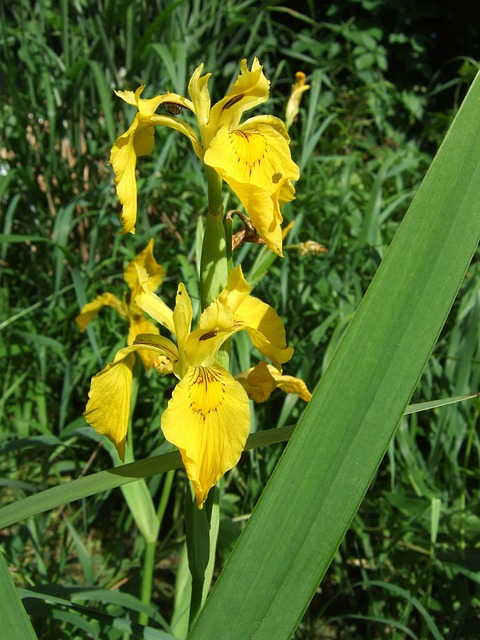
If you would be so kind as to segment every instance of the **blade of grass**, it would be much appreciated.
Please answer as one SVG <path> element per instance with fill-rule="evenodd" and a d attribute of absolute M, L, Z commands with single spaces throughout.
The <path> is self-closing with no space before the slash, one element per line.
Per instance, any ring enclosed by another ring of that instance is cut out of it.
<path fill-rule="evenodd" d="M 290 638 L 324 575 L 370 484 L 424 368 L 460 286 L 480 235 L 480 130 L 478 126 L 480 95 L 480 79 L 478 75 L 463 104 L 336 353 L 223 571 L 190 636 L 190 640 L 201 640 L 213 636 L 240 640 L 246 637 L 264 640 Z"/>
<path fill-rule="evenodd" d="M 26 612 L 23 606 L 7 567 L 4 555 L 0 551 L 0 591 L 2 595 L 0 603 L 0 637 L 4 640 L 18 640 L 18 638 L 24 638 L 25 640 L 36 639 L 36 636 Z"/>
<path fill-rule="evenodd" d="M 180 454 L 176 451 L 127 464 L 74 480 L 68 483 L 53 487 L 6 506 L 0 509 L 0 528 L 8 527 L 24 519 L 73 501 L 77 500 L 161 473 L 181 468 L 182 464 Z M 289 425 L 283 427 L 266 430 L 250 434 L 246 445 L 245 450 L 262 447 L 287 441 L 293 433 L 296 425 Z M 478 394 L 455 397 L 411 405 L 405 410 L 405 415 L 447 405 L 477 397 Z M 62 443 L 58 438 L 44 439 L 27 438 L 20 442 L 9 443 L 0 451 L 4 454 L 15 449 L 28 445 L 38 447 L 41 442 L 55 446 Z"/>

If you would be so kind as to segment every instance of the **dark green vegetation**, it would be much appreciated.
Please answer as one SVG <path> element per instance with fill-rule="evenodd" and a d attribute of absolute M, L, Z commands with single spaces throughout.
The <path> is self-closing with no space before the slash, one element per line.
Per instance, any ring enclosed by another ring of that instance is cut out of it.
<path fill-rule="evenodd" d="M 258 111 L 282 116 L 296 69 L 304 70 L 312 87 L 304 97 L 301 116 L 291 130 L 293 156 L 302 169 L 296 200 L 285 210 L 286 221 L 296 220 L 288 245 L 313 239 L 328 246 L 328 254 L 302 256 L 292 247 L 258 284 L 254 293 L 276 307 L 285 320 L 289 340 L 297 352 L 285 372 L 303 376 L 312 389 L 331 358 L 477 68 L 478 44 L 467 39 L 471 23 L 458 23 L 464 35 L 453 52 L 439 46 L 452 23 L 431 15 L 402 17 L 389 3 L 339 2 L 315 17 L 312 3 L 305 3 L 303 16 L 274 3 L 233 2 L 65 3 L 19 3 L 0 18 L 2 104 L 0 197 L 2 210 L 0 347 L 2 356 L 1 449 L 2 505 L 42 489 L 112 465 L 111 458 L 82 418 L 91 376 L 125 343 L 126 326 L 109 308 L 80 336 L 73 320 L 84 302 L 107 290 L 123 296 L 123 266 L 155 235 L 157 258 L 169 272 L 160 292 L 171 303 L 179 278 L 195 291 L 194 247 L 198 215 L 205 210 L 205 179 L 186 139 L 172 131 L 156 130 L 156 153 L 140 162 L 138 235 L 119 236 L 118 206 L 107 161 L 111 144 L 133 115 L 112 93 L 112 87 L 133 89 L 145 82 L 150 95 L 169 89 L 185 95 L 190 74 L 201 61 L 214 76 L 210 92 L 220 98 L 236 75 L 240 58 L 258 56 L 272 85 L 272 99 Z M 444 638 L 477 637 L 479 596 L 478 404 L 474 402 L 405 418 L 372 487 L 297 633 L 297 638 L 429 638 L 434 628 Z M 144 544 L 120 492 L 115 490 L 31 519 L 1 532 L 4 549 L 18 586 L 71 601 L 71 606 L 28 598 L 25 603 L 40 637 L 94 637 L 122 637 L 112 620 L 120 615 L 135 619 Z M 478 267 L 474 262 L 414 399 L 429 400 L 478 391 Z M 251 451 L 226 479 L 218 554 L 220 567 L 276 464 L 281 446 Z M 176 473 L 158 543 L 151 626 L 171 618 L 175 575 L 183 540 L 183 474 Z M 174 381 L 145 375 L 136 406 L 134 440 L 138 459 L 161 452 L 160 416 Z M 257 412 L 257 429 L 295 423 L 302 405 L 278 394 Z M 242 338 L 233 347 L 241 370 L 250 364 Z M 164 485 L 163 476 L 148 483 L 157 504 Z M 244 250 L 243 264 L 253 264 L 259 248 Z"/>

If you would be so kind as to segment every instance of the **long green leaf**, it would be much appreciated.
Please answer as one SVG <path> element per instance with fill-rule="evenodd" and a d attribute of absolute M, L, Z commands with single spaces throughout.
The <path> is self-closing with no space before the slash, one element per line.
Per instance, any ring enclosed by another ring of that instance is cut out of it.
<path fill-rule="evenodd" d="M 0 528 L 7 527 L 33 515 L 55 508 L 65 503 L 84 498 L 147 477 L 181 467 L 181 459 L 178 451 L 124 465 L 84 477 L 43 491 L 37 494 L 29 496 L 20 501 L 8 505 L 0 509 Z"/>
<path fill-rule="evenodd" d="M 381 461 L 441 330 L 480 237 L 480 81 L 477 77 L 418 192 L 348 330 L 234 550 L 190 636 L 190 640 L 217 639 L 290 639 L 357 510 Z"/>
<path fill-rule="evenodd" d="M 181 459 L 178 452 L 174 452 L 151 457 L 74 480 L 68 483 L 50 488 L 8 505 L 0 509 L 0 528 L 7 527 L 24 519 L 73 501 L 81 499 L 146 478 L 182 467 Z M 246 450 L 262 447 L 285 442 L 290 438 L 295 429 L 295 425 L 290 425 L 279 428 L 271 429 L 250 434 L 246 446 Z M 405 411 L 405 415 L 435 408 L 475 398 L 478 393 L 460 396 L 410 405 Z M 21 442 L 35 447 L 36 439 L 30 438 Z M 3 448 L 4 454 L 14 448 L 13 443 L 9 443 Z M 51 443 L 56 445 L 62 442 L 54 438 Z M 27 484 L 21 488 L 31 488 Z"/>
<path fill-rule="evenodd" d="M 61 505 L 134 482 L 161 473 L 180 468 L 182 464 L 179 452 L 175 451 L 130 463 L 103 471 L 50 488 L 0 508 L 0 528 L 5 528 L 29 517 L 55 508 Z M 278 429 L 274 429 L 249 435 L 246 449 L 285 441 L 290 437 L 294 427 L 289 426 Z"/>
<path fill-rule="evenodd" d="M 0 637 L 3 640 L 17 640 L 21 638 L 25 640 L 35 640 L 36 636 L 26 612 L 22 604 L 16 588 L 8 570 L 3 553 L 0 550 L 0 591 L 1 595 L 0 602 Z"/>

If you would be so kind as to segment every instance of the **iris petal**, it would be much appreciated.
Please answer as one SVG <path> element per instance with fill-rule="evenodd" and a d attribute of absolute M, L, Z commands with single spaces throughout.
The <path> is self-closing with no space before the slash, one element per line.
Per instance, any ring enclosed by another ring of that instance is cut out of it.
<path fill-rule="evenodd" d="M 139 292 L 140 284 L 138 273 L 135 265 L 143 267 L 148 274 L 148 286 L 152 291 L 156 290 L 163 280 L 166 274 L 165 268 L 156 262 L 153 252 L 154 240 L 152 237 L 147 245 L 128 265 L 124 271 L 124 279 L 128 285 L 132 292 L 133 301 Z"/>
<path fill-rule="evenodd" d="M 192 483 L 198 507 L 202 508 L 209 491 L 224 474 L 238 463 L 246 442 L 250 427 L 250 414 L 248 397 L 241 384 L 234 379 L 231 374 L 219 365 L 208 367 L 190 367 L 184 377 L 174 390 L 167 409 L 162 416 L 162 430 L 167 440 L 177 446 L 180 450 L 187 474 Z"/>
<path fill-rule="evenodd" d="M 88 401 L 84 416 L 88 423 L 99 433 L 109 438 L 116 447 L 120 458 L 124 461 L 125 453 L 125 443 L 129 419 L 132 381 L 132 371 L 135 360 L 134 347 L 128 347 L 117 352 L 114 362 L 109 364 L 100 372 L 92 378 Z"/>
<path fill-rule="evenodd" d="M 236 376 L 236 378 L 242 385 L 245 389 L 250 399 L 258 403 L 265 402 L 276 388 L 280 388 L 283 392 L 297 395 L 306 402 L 310 401 L 312 397 L 304 381 L 293 376 L 279 374 L 275 367 L 269 365 L 265 362 L 260 362 L 254 367 Z"/>
<path fill-rule="evenodd" d="M 107 292 L 98 296 L 92 301 L 84 305 L 75 320 L 80 331 L 84 331 L 88 325 L 98 313 L 102 307 L 109 306 L 115 309 L 123 318 L 128 318 L 124 303 L 111 293 Z"/>

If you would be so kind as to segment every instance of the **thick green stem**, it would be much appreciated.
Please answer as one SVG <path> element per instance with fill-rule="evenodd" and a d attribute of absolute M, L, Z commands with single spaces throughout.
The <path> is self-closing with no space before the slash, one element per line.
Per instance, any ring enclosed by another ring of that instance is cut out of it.
<path fill-rule="evenodd" d="M 140 598 L 144 604 L 150 605 L 153 585 L 155 555 L 157 540 L 149 540 L 145 539 L 146 544 L 145 549 L 143 563 L 143 567 Z M 156 514 L 158 526 L 158 530 L 160 530 L 169 496 L 170 494 L 175 473 L 175 469 L 168 472 L 165 476 L 162 492 Z M 148 614 L 142 612 L 139 616 L 139 623 L 145 625 L 148 623 Z"/>
<path fill-rule="evenodd" d="M 222 180 L 218 173 L 210 167 L 206 167 L 208 184 L 208 208 L 212 213 L 222 215 Z"/>
<path fill-rule="evenodd" d="M 211 169 L 207 167 L 209 201 L 202 249 L 200 278 L 201 300 L 202 309 L 206 308 L 218 295 L 226 284 L 228 272 L 227 248 L 223 218 L 223 211 L 221 201 L 221 178 Z"/>
<path fill-rule="evenodd" d="M 151 601 L 155 555 L 156 545 L 156 541 L 151 542 L 146 542 L 146 545 L 144 554 L 140 598 L 143 604 L 150 605 Z M 146 625 L 149 617 L 146 612 L 140 612 L 138 620 L 139 624 Z"/>
<path fill-rule="evenodd" d="M 186 498 L 185 509 L 186 541 L 190 572 L 192 577 L 189 623 L 189 629 L 191 629 L 205 602 L 212 579 L 219 525 L 219 492 L 218 487 L 213 487 L 210 492 L 202 510 L 197 508 L 194 496 L 187 494 Z"/>

